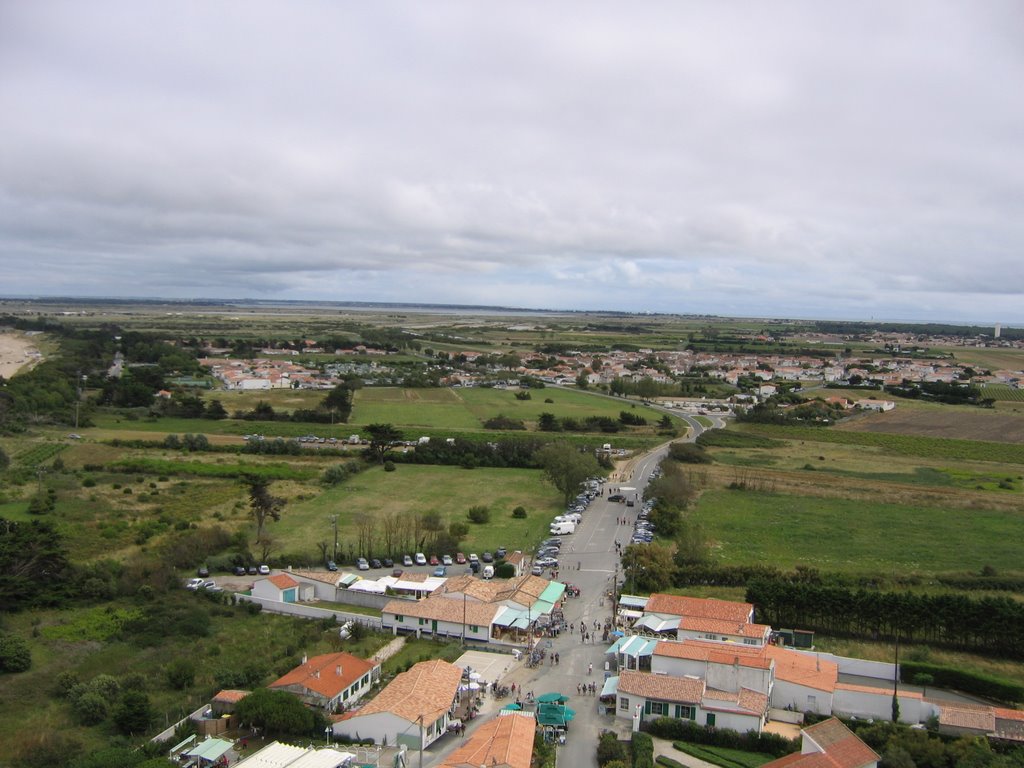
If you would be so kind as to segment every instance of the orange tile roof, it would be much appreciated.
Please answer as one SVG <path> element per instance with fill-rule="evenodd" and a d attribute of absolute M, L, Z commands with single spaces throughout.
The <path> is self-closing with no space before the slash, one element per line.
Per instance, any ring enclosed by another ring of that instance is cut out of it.
<path fill-rule="evenodd" d="M 536 723 L 532 713 L 512 713 L 497 717 L 481 725 L 469 739 L 440 763 L 437 768 L 477 768 L 481 766 L 508 766 L 508 768 L 530 768 L 532 760 Z"/>
<path fill-rule="evenodd" d="M 733 664 L 738 662 L 740 666 L 755 668 L 769 669 L 773 661 L 765 655 L 764 647 L 757 647 L 699 641 L 685 640 L 683 641 L 659 641 L 654 650 L 654 655 L 724 664 Z"/>
<path fill-rule="evenodd" d="M 939 709 L 939 724 L 953 727 L 984 731 L 986 734 L 995 731 L 995 714 L 990 707 L 982 708 L 941 705 Z"/>
<path fill-rule="evenodd" d="M 775 661 L 775 679 L 833 693 L 838 680 L 838 664 L 796 651 L 767 644 L 765 648 L 766 655 Z"/>
<path fill-rule="evenodd" d="M 753 609 L 753 604 L 707 598 L 699 598 L 658 593 L 651 595 L 645 608 L 645 613 L 651 613 L 719 619 L 745 623 L 750 619 Z"/>
<path fill-rule="evenodd" d="M 834 690 L 845 690 L 849 691 L 892 696 L 891 684 L 888 689 L 879 687 L 846 683 L 837 683 Z M 902 688 L 899 691 L 899 697 L 910 699 L 916 698 L 923 699 L 923 695 L 919 692 L 909 690 Z"/>
<path fill-rule="evenodd" d="M 329 699 L 338 695 L 374 668 L 379 666 L 379 662 L 365 660 L 344 652 L 312 657 L 274 682 L 268 687 L 281 689 L 294 686 L 306 689 Z"/>
<path fill-rule="evenodd" d="M 700 679 L 655 674 L 624 669 L 620 674 L 618 688 L 619 692 L 657 700 L 695 704 L 700 704 L 705 687 L 704 681 Z"/>
<path fill-rule="evenodd" d="M 416 618 L 421 618 L 462 624 L 464 619 L 466 624 L 489 627 L 500 608 L 497 604 L 476 602 L 441 596 L 434 596 L 422 600 L 414 601 L 397 599 L 387 602 L 382 612 Z"/>
<path fill-rule="evenodd" d="M 432 660 L 417 663 L 407 671 L 398 675 L 371 701 L 360 709 L 351 719 L 378 713 L 391 713 L 413 723 L 422 715 L 426 724 L 434 722 L 450 709 L 455 698 L 462 676 L 462 669 L 442 660 Z"/>
<path fill-rule="evenodd" d="M 768 709 L 768 698 L 767 694 L 743 687 L 737 692 L 729 692 L 709 688 L 705 690 L 701 703 L 703 709 L 714 711 L 723 711 L 742 712 L 757 715 L 763 715 Z"/>
<path fill-rule="evenodd" d="M 236 703 L 249 695 L 250 691 L 230 689 L 219 691 L 214 697 L 212 701 L 226 703 Z"/>
<path fill-rule="evenodd" d="M 824 753 L 835 768 L 858 768 L 878 761 L 880 757 L 841 722 L 835 718 L 831 718 L 803 730 L 804 739 L 810 738 Z"/>
<path fill-rule="evenodd" d="M 679 629 L 686 631 L 710 633 L 722 635 L 730 635 L 754 638 L 765 638 L 772 628 L 767 625 L 756 624 L 703 617 L 684 617 L 680 619 Z"/>
<path fill-rule="evenodd" d="M 994 717 L 1001 719 L 1024 721 L 1024 711 L 1014 709 L 1002 708 L 993 708 Z"/>
<path fill-rule="evenodd" d="M 273 584 L 280 589 L 288 589 L 299 585 L 299 582 L 286 573 L 281 573 L 268 577 L 268 580 Z"/>

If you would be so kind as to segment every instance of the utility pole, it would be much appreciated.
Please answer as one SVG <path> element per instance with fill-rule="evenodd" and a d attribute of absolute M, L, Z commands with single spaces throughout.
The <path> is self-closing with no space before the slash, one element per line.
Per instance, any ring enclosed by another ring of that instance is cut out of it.
<path fill-rule="evenodd" d="M 79 369 L 76 376 L 76 391 L 75 414 L 74 428 L 77 431 L 79 427 L 79 413 L 82 390 L 82 385 L 83 377 Z"/>
<path fill-rule="evenodd" d="M 425 715 L 421 714 L 418 719 L 419 725 L 419 768 L 423 768 L 423 720 Z"/>
<path fill-rule="evenodd" d="M 333 558 L 334 562 L 337 562 L 338 556 L 338 535 L 337 522 L 338 516 L 336 514 L 331 516 L 334 532 L 334 537 Z"/>

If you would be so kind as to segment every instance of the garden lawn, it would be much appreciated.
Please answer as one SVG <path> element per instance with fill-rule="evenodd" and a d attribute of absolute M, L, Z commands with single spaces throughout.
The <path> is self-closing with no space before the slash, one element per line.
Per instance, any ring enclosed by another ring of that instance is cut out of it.
<path fill-rule="evenodd" d="M 702 523 L 712 544 L 713 557 L 724 564 L 764 564 L 786 569 L 805 564 L 826 571 L 869 573 L 913 572 L 922 574 L 980 569 L 986 565 L 1011 570 L 1020 566 L 1018 542 L 1024 534 L 1024 513 L 977 509 L 963 509 L 876 503 L 837 498 L 821 498 L 735 490 L 712 490 L 702 494 L 694 517 Z"/>
<path fill-rule="evenodd" d="M 315 552 L 315 542 L 333 540 L 330 516 L 338 514 L 339 535 L 342 545 L 356 538 L 356 518 L 361 515 L 377 516 L 410 511 L 416 513 L 439 512 L 446 523 L 466 520 L 466 512 L 472 506 L 484 504 L 491 509 L 490 522 L 484 525 L 470 524 L 470 533 L 463 543 L 464 551 L 483 551 L 505 545 L 509 550 L 530 548 L 546 534 L 552 517 L 561 510 L 561 496 L 554 487 L 544 481 L 539 470 L 481 468 L 468 470 L 456 467 L 398 464 L 395 472 L 385 472 L 381 467 L 374 467 L 305 501 L 291 503 L 285 508 L 280 522 L 268 524 L 268 533 L 274 538 L 279 552 Z M 528 510 L 526 520 L 513 519 L 510 512 L 520 504 Z M 383 556 L 388 553 L 374 551 L 374 556 Z"/>
<path fill-rule="evenodd" d="M 677 741 L 672 743 L 675 749 L 697 758 L 725 768 L 756 768 L 775 759 L 770 755 L 749 752 L 710 745 L 700 745 Z"/>

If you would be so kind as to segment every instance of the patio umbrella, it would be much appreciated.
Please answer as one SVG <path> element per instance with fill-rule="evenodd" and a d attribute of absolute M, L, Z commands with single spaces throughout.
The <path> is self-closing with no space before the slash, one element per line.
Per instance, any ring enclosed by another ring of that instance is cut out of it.
<path fill-rule="evenodd" d="M 469 679 L 474 682 L 478 682 L 482 677 L 481 673 L 477 672 L 473 672 L 469 674 Z"/>
<path fill-rule="evenodd" d="M 475 682 L 471 682 L 470 684 L 469 682 L 468 688 L 475 691 L 480 689 L 480 684 Z"/>
<path fill-rule="evenodd" d="M 568 697 L 560 693 L 553 692 L 543 694 L 535 699 L 539 703 L 558 703 L 563 704 L 568 701 Z"/>
<path fill-rule="evenodd" d="M 522 707 L 520 704 L 513 702 L 502 707 L 502 711 L 518 711 L 522 709 Z"/>
<path fill-rule="evenodd" d="M 624 636 L 624 632 L 623 632 L 619 630 L 616 630 L 611 633 L 611 636 L 616 638 Z"/>

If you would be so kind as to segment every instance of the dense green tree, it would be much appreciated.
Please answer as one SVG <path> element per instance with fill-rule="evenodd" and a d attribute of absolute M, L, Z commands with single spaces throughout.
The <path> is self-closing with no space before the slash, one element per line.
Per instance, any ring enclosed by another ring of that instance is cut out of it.
<path fill-rule="evenodd" d="M 547 412 L 540 413 L 538 420 L 538 429 L 541 431 L 558 431 L 560 427 L 559 423 L 554 414 Z"/>
<path fill-rule="evenodd" d="M 80 723 L 87 726 L 97 725 L 105 720 L 109 713 L 110 704 L 108 699 L 96 691 L 87 690 L 75 699 L 74 706 L 75 716 Z"/>
<path fill-rule="evenodd" d="M 204 418 L 216 420 L 227 419 L 229 414 L 219 399 L 214 399 L 208 403 L 203 414 Z"/>
<path fill-rule="evenodd" d="M 587 479 L 600 473 L 600 468 L 596 459 L 591 452 L 581 452 L 568 443 L 552 443 L 538 451 L 536 455 L 537 460 L 544 472 L 545 476 L 563 495 L 566 504 L 579 492 L 581 484 Z"/>
<path fill-rule="evenodd" d="M 141 691 L 131 690 L 124 692 L 113 713 L 113 721 L 118 731 L 128 735 L 138 735 L 144 733 L 151 725 L 154 715 L 148 696 Z"/>
<path fill-rule="evenodd" d="M 629 545 L 623 550 L 622 563 L 626 578 L 631 587 L 641 592 L 655 592 L 663 590 L 672 585 L 673 578 L 675 546 L 651 543 Z"/>
<path fill-rule="evenodd" d="M 402 434 L 391 424 L 378 424 L 367 425 L 366 431 L 370 438 L 370 443 L 367 450 L 369 455 L 378 463 L 383 464 L 386 457 L 392 448 L 392 444 L 402 440 Z"/>
<path fill-rule="evenodd" d="M 0 471 L 4 471 L 9 467 L 10 463 L 10 459 L 8 455 L 0 445 Z"/>
<path fill-rule="evenodd" d="M 188 658 L 177 658 L 168 663 L 164 668 L 164 673 L 168 686 L 176 690 L 184 690 L 193 684 L 196 676 L 196 668 L 194 662 Z"/>
<path fill-rule="evenodd" d="M 34 520 L 30 522 L 17 522 L 0 518 L 0 604 L 6 611 L 16 611 L 30 606 L 55 605 L 65 599 L 73 582 L 63 540 L 52 523 L 42 520 Z"/>
<path fill-rule="evenodd" d="M 335 386 L 325 397 L 321 403 L 320 407 L 332 414 L 332 421 L 347 422 L 351 414 L 353 398 L 353 391 L 348 383 L 342 383 Z"/>
<path fill-rule="evenodd" d="M 324 718 L 306 707 L 292 694 L 282 691 L 272 691 L 265 688 L 259 688 L 240 701 L 236 707 L 236 713 L 241 723 L 265 729 L 268 734 L 274 736 L 303 736 L 322 735 Z"/>

